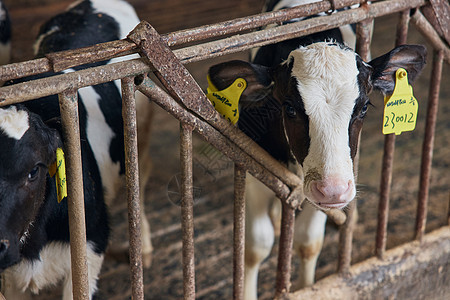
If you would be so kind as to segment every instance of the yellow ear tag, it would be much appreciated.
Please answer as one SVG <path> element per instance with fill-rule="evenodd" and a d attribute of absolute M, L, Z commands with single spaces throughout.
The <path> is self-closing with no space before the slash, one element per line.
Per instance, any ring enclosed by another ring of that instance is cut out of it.
<path fill-rule="evenodd" d="M 385 104 L 383 122 L 383 134 L 395 133 L 397 136 L 406 131 L 411 131 L 415 129 L 418 110 L 418 102 L 413 95 L 413 90 L 408 81 L 406 69 L 400 68 L 396 72 L 396 78 L 395 87 L 392 95 L 384 99 Z"/>
<path fill-rule="evenodd" d="M 56 181 L 57 198 L 58 204 L 62 201 L 64 197 L 67 197 L 67 185 L 65 168 L 65 164 L 64 153 L 62 149 L 63 148 L 57 148 L 56 155 L 56 161 L 52 164 L 49 167 L 49 173 L 52 178 L 56 173 L 55 183 Z"/>
<path fill-rule="evenodd" d="M 242 78 L 238 78 L 228 87 L 222 91 L 218 91 L 216 87 L 211 83 L 209 76 L 207 78 L 209 85 L 207 91 L 207 96 L 215 108 L 222 116 L 228 120 L 233 124 L 237 122 L 239 118 L 239 100 L 243 91 L 244 91 L 247 86 L 246 81 Z"/>

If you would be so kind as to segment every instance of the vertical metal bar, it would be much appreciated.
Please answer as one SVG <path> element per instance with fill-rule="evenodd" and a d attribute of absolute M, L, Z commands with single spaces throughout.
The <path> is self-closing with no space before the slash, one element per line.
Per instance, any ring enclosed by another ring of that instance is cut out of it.
<path fill-rule="evenodd" d="M 382 170 L 380 184 L 380 196 L 378 210 L 378 217 L 376 241 L 375 250 L 375 254 L 381 259 L 386 251 L 387 230 L 389 207 L 390 194 L 395 148 L 395 134 L 390 134 L 385 136 L 384 151 L 382 165 Z M 398 46 L 406 43 L 410 17 L 409 16 L 410 11 L 407 10 L 400 13 L 399 18 L 396 35 L 396 46 Z"/>
<path fill-rule="evenodd" d="M 86 241 L 85 211 L 84 202 L 83 180 L 80 138 L 77 91 L 71 90 L 59 94 L 59 101 L 63 132 L 65 139 L 66 165 L 66 170 L 68 193 L 67 199 L 68 205 L 68 209 L 71 256 L 73 295 L 74 299 L 89 299 L 88 267 L 87 266 Z"/>
<path fill-rule="evenodd" d="M 290 207 L 286 202 L 282 201 L 282 214 L 281 229 L 279 247 L 278 260 L 276 281 L 276 285 L 275 298 L 280 298 L 284 294 L 289 292 L 291 284 L 291 264 L 292 256 L 293 238 L 294 232 L 295 210 Z"/>
<path fill-rule="evenodd" d="M 186 124 L 182 124 L 180 130 L 180 147 L 181 169 L 182 184 L 181 187 L 182 196 L 181 207 L 183 246 L 183 272 L 184 294 L 184 299 L 195 299 L 195 273 L 194 250 L 194 226 L 193 203 L 193 186 L 192 143 L 192 128 Z"/>
<path fill-rule="evenodd" d="M 347 275 L 349 272 L 351 262 L 352 242 L 355 219 L 356 201 L 352 201 L 347 205 L 348 210 L 346 222 L 340 227 L 339 241 L 338 262 L 338 271 L 340 274 Z"/>
<path fill-rule="evenodd" d="M 450 226 L 450 192 L 449 195 L 449 201 L 448 205 L 447 220 L 447 225 Z"/>
<path fill-rule="evenodd" d="M 124 126 L 124 142 L 126 169 L 128 212 L 129 231 L 130 249 L 129 247 L 130 257 L 131 285 L 132 299 L 144 299 L 143 284 L 142 249 L 140 215 L 139 177 L 138 160 L 137 137 L 136 106 L 134 95 L 135 90 L 134 83 L 134 77 L 127 77 L 122 79 L 122 111 Z"/>
<path fill-rule="evenodd" d="M 355 217 L 357 208 L 356 199 L 348 205 L 347 218 L 344 224 L 340 228 L 338 259 L 338 272 L 342 274 L 346 274 L 349 272 L 351 261 L 352 247 L 353 233 L 356 221 Z M 356 29 L 357 40 L 356 43 L 356 51 L 364 61 L 369 60 L 371 39 L 373 24 L 373 19 L 367 19 L 358 23 Z M 361 136 L 361 131 L 358 137 L 358 149 L 353 161 L 355 180 L 356 182 L 358 173 L 360 149 L 359 148 Z M 366 6 L 367 2 L 361 5 Z"/>
<path fill-rule="evenodd" d="M 410 10 L 406 10 L 404 11 L 399 13 L 399 18 L 397 26 L 396 37 L 395 45 L 398 46 L 402 45 L 407 43 L 407 38 L 409 26 L 410 16 Z"/>
<path fill-rule="evenodd" d="M 425 232 L 427 208 L 432 161 L 433 149 L 438 106 L 440 85 L 442 77 L 442 71 L 444 55 L 444 51 L 440 50 L 434 52 L 432 73 L 430 83 L 429 99 L 428 103 L 426 124 L 422 152 L 421 172 L 418 199 L 418 203 L 416 221 L 416 239 L 421 241 Z"/>
<path fill-rule="evenodd" d="M 233 267 L 233 299 L 244 299 L 244 270 L 245 248 L 245 188 L 246 170 L 241 165 L 235 164 L 234 177 L 234 244 Z"/>

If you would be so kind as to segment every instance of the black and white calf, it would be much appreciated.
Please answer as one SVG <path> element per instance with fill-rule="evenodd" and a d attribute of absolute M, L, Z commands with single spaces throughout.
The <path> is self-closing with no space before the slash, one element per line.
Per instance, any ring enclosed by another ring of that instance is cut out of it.
<path fill-rule="evenodd" d="M 65 198 L 61 203 L 57 203 L 55 181 L 48 175 L 48 166 L 55 161 L 56 149 L 64 146 L 61 129 L 57 95 L 16 105 L 0 108 L 0 274 L 2 278 L 1 288 L 7 299 L 26 299 L 33 293 L 38 293 L 42 288 L 64 282 L 63 299 L 72 299 L 72 292 L 67 203 Z M 105 202 L 112 200 L 121 184 L 120 178 L 124 171 L 124 145 L 120 81 L 79 89 L 79 112 L 84 191 L 86 214 L 87 250 L 90 298 L 94 295 L 109 235 L 108 218 Z M 118 0 L 86 0 L 76 2 L 65 12 L 55 17 L 42 26 L 36 45 L 37 57 L 50 52 L 82 47 L 125 37 L 139 21 L 134 10 L 128 3 Z M 141 99 L 143 105 L 149 102 Z"/>
<path fill-rule="evenodd" d="M 0 65 L 8 64 L 10 62 L 11 48 L 11 25 L 9 15 L 7 10 L 3 2 L 4 1 L 0 1 Z"/>
<path fill-rule="evenodd" d="M 407 70 L 410 83 L 414 80 L 425 63 L 426 49 L 419 45 L 407 45 L 396 48 L 384 55 L 366 63 L 350 48 L 343 45 L 340 31 L 336 29 L 323 34 L 301 38 L 261 48 L 255 57 L 255 63 L 232 61 L 210 67 L 209 74 L 212 83 L 219 91 L 227 88 L 238 78 L 246 79 L 247 85 L 239 101 L 240 116 L 238 126 L 274 157 L 294 170 L 304 181 L 303 187 L 306 201 L 296 219 L 294 247 L 301 259 L 300 286 L 313 285 L 316 262 L 322 246 L 326 219 L 326 215 L 320 211 L 332 208 L 342 209 L 355 198 L 356 193 L 353 160 L 357 151 L 358 138 L 369 103 L 368 95 L 374 88 L 387 95 L 393 92 L 395 71 L 401 67 Z M 257 282 L 259 266 L 269 254 L 274 241 L 274 229 L 268 213 L 273 200 L 273 192 L 252 177 L 248 177 L 246 195 L 245 291 L 245 299 L 257 299 Z M 323 41 L 326 37 L 333 40 Z"/>

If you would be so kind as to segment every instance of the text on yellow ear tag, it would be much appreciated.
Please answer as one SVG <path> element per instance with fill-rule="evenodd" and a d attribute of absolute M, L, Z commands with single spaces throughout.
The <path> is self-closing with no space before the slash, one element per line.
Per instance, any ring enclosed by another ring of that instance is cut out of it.
<path fill-rule="evenodd" d="M 408 82 L 406 69 L 400 68 L 396 72 L 396 79 L 393 94 L 389 97 L 385 97 L 384 101 L 385 103 L 383 121 L 383 134 L 389 134 L 394 133 L 398 135 L 406 131 L 411 131 L 415 129 L 418 110 L 418 102 L 413 95 L 413 91 Z"/>
<path fill-rule="evenodd" d="M 57 198 L 58 204 L 62 201 L 64 197 L 67 197 L 67 184 L 65 168 L 65 162 L 64 153 L 62 149 L 63 148 L 57 148 L 56 155 L 56 160 L 53 164 L 49 166 L 49 173 L 52 178 L 56 173 L 55 182 L 56 182 Z"/>
<path fill-rule="evenodd" d="M 207 77 L 209 85 L 207 91 L 207 97 L 211 102 L 217 111 L 225 118 L 234 124 L 238 121 L 239 117 L 239 100 L 243 92 L 247 86 L 246 81 L 242 78 L 237 78 L 230 86 L 223 90 L 219 91 L 217 89 L 211 82 L 209 76 Z"/>

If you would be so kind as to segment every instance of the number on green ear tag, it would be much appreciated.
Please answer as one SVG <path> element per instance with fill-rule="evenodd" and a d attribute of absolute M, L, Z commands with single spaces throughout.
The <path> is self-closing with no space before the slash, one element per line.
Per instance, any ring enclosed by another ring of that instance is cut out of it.
<path fill-rule="evenodd" d="M 395 133 L 397 136 L 406 131 L 411 131 L 415 129 L 418 110 L 418 102 L 413 95 L 413 91 L 408 82 L 406 69 L 400 68 L 396 72 L 396 80 L 393 94 L 389 97 L 385 97 L 385 104 L 383 122 L 383 134 L 388 134 Z"/>

